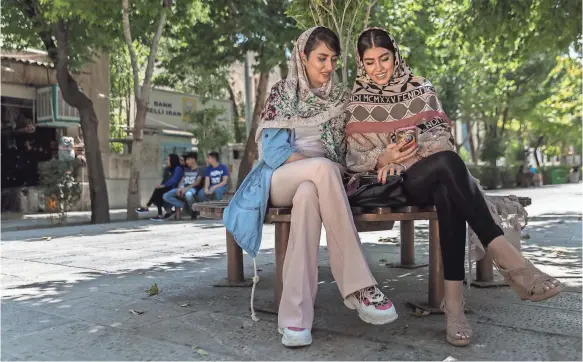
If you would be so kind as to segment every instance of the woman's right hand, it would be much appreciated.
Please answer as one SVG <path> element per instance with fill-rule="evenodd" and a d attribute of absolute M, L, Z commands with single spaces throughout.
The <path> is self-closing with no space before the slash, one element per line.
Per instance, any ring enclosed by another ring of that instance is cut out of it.
<path fill-rule="evenodd" d="M 406 143 L 408 142 L 402 141 L 398 144 L 393 143 L 386 146 L 385 151 L 379 158 L 377 162 L 377 170 L 389 164 L 394 163 L 398 164 L 414 156 L 418 152 L 418 147 L 410 147 L 404 150 L 401 149 L 408 144 Z"/>
<path fill-rule="evenodd" d="M 384 184 L 386 184 L 387 177 L 390 176 L 397 176 L 401 174 L 401 169 L 396 168 L 394 165 L 386 165 L 382 167 L 377 171 L 377 182 Z"/>

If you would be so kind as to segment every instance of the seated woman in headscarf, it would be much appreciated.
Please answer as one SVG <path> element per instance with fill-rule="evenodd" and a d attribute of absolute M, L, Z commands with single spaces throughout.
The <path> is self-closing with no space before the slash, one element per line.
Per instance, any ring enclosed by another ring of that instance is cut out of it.
<path fill-rule="evenodd" d="M 484 254 L 482 247 L 492 256 L 496 266 L 507 282 L 523 300 L 540 301 L 551 297 L 560 292 L 560 282 L 537 269 L 505 238 L 500 222 L 499 212 L 513 207 L 514 213 L 524 212 L 519 204 L 507 201 L 503 204 L 483 194 L 478 182 L 470 175 L 466 166 L 454 149 L 452 142 L 451 123 L 441 106 L 433 86 L 427 79 L 413 74 L 402 58 L 395 40 L 384 29 L 372 28 L 365 31 L 359 36 L 357 45 L 358 71 L 350 102 L 347 108 L 350 115 L 346 130 L 348 147 L 347 154 L 347 167 L 356 173 L 375 172 L 379 183 L 385 183 L 388 175 L 404 173 L 401 185 L 409 205 L 435 205 L 439 224 L 439 233 L 445 280 L 445 296 L 441 306 L 445 313 L 447 329 L 447 341 L 453 345 L 460 346 L 469 344 L 472 332 L 464 314 L 463 288 L 466 229 L 466 221 L 472 229 L 470 240 L 477 252 Z"/>
<path fill-rule="evenodd" d="M 290 232 L 283 270 L 283 287 L 278 318 L 279 332 L 283 334 L 282 343 L 287 346 L 304 346 L 312 343 L 311 331 L 314 314 L 314 303 L 318 286 L 318 256 L 322 223 L 325 227 L 331 270 L 346 306 L 356 310 L 363 321 L 374 324 L 384 324 L 397 320 L 397 314 L 391 302 L 377 287 L 366 261 L 344 189 L 341 175 L 345 158 L 345 146 L 344 131 L 346 118 L 344 113 L 349 93 L 342 85 L 334 82 L 334 72 L 340 52 L 339 38 L 328 28 L 319 27 L 308 30 L 299 37 L 292 53 L 288 77 L 273 86 L 263 111 L 256 135 L 261 157 L 258 163 L 242 183 L 224 213 L 224 221 L 227 229 L 241 247 L 254 258 L 260 247 L 263 223 L 268 203 L 276 207 L 292 207 Z"/>

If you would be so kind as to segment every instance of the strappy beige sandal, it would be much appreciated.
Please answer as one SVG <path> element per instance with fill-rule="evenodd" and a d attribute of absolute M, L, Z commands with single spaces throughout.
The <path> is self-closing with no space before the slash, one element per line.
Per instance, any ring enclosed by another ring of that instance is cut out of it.
<path fill-rule="evenodd" d="M 507 283 L 515 290 L 522 300 L 529 300 L 535 302 L 546 300 L 558 294 L 561 290 L 561 283 L 556 279 L 541 271 L 533 265 L 530 261 L 526 260 L 524 266 L 513 270 L 507 270 L 499 266 L 497 262 L 493 262 L 495 266 L 502 275 Z M 555 287 L 548 290 L 544 289 L 546 282 L 550 282 Z"/>
<path fill-rule="evenodd" d="M 472 330 L 464 314 L 465 306 L 465 300 L 462 302 L 461 307 L 457 310 L 450 309 L 446 304 L 445 300 L 443 300 L 440 307 L 445 314 L 446 324 L 446 338 L 447 342 L 454 346 L 461 347 L 469 345 L 471 341 L 472 334 Z M 464 335 L 468 338 L 463 338 Z"/>

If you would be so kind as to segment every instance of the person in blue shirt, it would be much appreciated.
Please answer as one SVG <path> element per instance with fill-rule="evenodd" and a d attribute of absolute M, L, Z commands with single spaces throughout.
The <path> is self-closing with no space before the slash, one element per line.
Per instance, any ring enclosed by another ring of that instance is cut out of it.
<path fill-rule="evenodd" d="M 163 199 L 168 203 L 174 206 L 179 210 L 184 209 L 190 214 L 194 220 L 194 214 L 191 213 L 191 207 L 195 201 L 195 196 L 202 185 L 203 171 L 198 167 L 197 160 L 197 155 L 195 152 L 191 152 L 185 155 L 184 154 L 185 163 L 183 176 L 177 188 L 171 190 L 164 194 Z"/>
<path fill-rule="evenodd" d="M 158 215 L 151 220 L 163 220 L 164 218 L 162 209 L 163 207 L 167 210 L 166 214 L 170 213 L 170 205 L 164 202 L 163 195 L 167 192 L 176 187 L 176 186 L 182 177 L 183 169 L 180 163 L 180 157 L 175 154 L 169 154 L 166 159 L 166 167 L 164 168 L 162 181 L 154 190 L 150 199 L 146 205 L 146 207 L 137 208 L 135 211 L 140 214 L 149 212 L 149 208 L 152 204 L 156 205 L 158 211 Z"/>
<path fill-rule="evenodd" d="M 197 193 L 197 201 L 206 201 L 212 198 L 216 200 L 221 200 L 224 194 L 228 191 L 229 173 L 228 167 L 220 162 L 219 155 L 217 152 L 208 152 L 207 161 L 208 166 L 205 171 L 204 183 L 204 187 Z"/>

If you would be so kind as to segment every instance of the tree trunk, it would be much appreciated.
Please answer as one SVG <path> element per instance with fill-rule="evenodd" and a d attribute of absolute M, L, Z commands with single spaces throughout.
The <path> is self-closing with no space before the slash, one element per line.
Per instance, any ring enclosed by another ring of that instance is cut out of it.
<path fill-rule="evenodd" d="M 562 142 L 560 148 L 560 159 L 559 164 L 562 165 L 566 165 L 567 163 L 568 147 L 566 143 L 567 142 Z"/>
<path fill-rule="evenodd" d="M 107 189 L 98 137 L 98 120 L 94 110 L 92 101 L 81 91 L 76 80 L 72 76 L 69 70 L 69 49 L 68 36 L 69 28 L 63 19 L 59 19 L 51 32 L 38 13 L 38 3 L 30 0 L 23 3 L 23 15 L 31 19 L 36 26 L 44 30 L 39 31 L 39 36 L 56 68 L 56 78 L 64 100 L 80 112 L 80 121 L 84 139 L 90 193 L 91 211 L 91 223 L 106 223 L 110 221 Z"/>
<path fill-rule="evenodd" d="M 258 153 L 257 145 L 255 141 L 255 135 L 258 127 L 259 119 L 267 97 L 267 88 L 269 77 L 269 71 L 265 71 L 260 74 L 257 88 L 253 115 L 251 127 L 239 169 L 238 176 L 238 181 L 237 188 L 239 187 L 252 168 L 254 162 L 257 157 L 257 151 Z"/>
<path fill-rule="evenodd" d="M 103 166 L 102 156 L 99 145 L 98 134 L 98 120 L 91 101 L 88 98 L 86 105 L 78 108 L 80 115 L 80 121 L 83 134 L 89 186 L 89 190 L 91 209 L 91 223 L 106 223 L 110 222 L 108 195 Z"/>
<path fill-rule="evenodd" d="M 505 107 L 502 116 L 502 124 L 500 130 L 500 137 L 502 137 L 503 136 L 506 129 L 507 122 L 508 120 L 509 108 L 507 107 Z"/>
<path fill-rule="evenodd" d="M 238 143 L 242 142 L 244 137 L 242 128 L 240 125 L 241 120 L 240 118 L 240 114 L 235 94 L 230 82 L 227 81 L 227 88 L 229 95 L 230 100 L 233 108 L 233 122 L 234 130 L 235 142 Z"/>
<path fill-rule="evenodd" d="M 143 145 L 143 130 L 145 123 L 147 112 L 147 103 L 142 99 L 136 99 L 136 115 L 134 123 L 133 138 L 131 151 L 130 172 L 127 196 L 127 220 L 138 220 L 138 215 L 135 211 L 136 208 L 140 207 L 141 201 L 140 178 L 140 170 Z"/>
<path fill-rule="evenodd" d="M 140 174 L 139 170 L 142 164 L 143 130 L 145 124 L 147 113 L 147 104 L 151 90 L 151 82 L 153 74 L 155 59 L 167 16 L 167 12 L 172 2 L 171 0 L 165 0 L 159 18 L 156 31 L 153 36 L 149 51 L 148 59 L 142 88 L 140 86 L 138 61 L 132 38 L 129 16 L 129 0 L 122 0 L 122 16 L 124 37 L 129 52 L 134 82 L 134 97 L 136 105 L 136 117 L 134 123 L 133 137 L 130 166 L 130 176 L 128 184 L 127 207 L 127 220 L 137 220 L 138 216 L 135 210 L 141 204 L 140 181 Z"/>
<path fill-rule="evenodd" d="M 472 124 L 470 121 L 466 121 L 466 127 L 468 134 L 467 136 L 468 138 L 470 148 L 469 151 L 471 159 L 473 164 L 478 164 L 478 158 L 476 149 L 473 135 Z"/>
<path fill-rule="evenodd" d="M 342 60 L 342 81 L 344 84 L 348 84 L 348 54 L 349 53 L 345 52 L 341 54 Z"/>
<path fill-rule="evenodd" d="M 483 127 L 484 122 L 479 122 L 477 123 L 476 124 L 476 143 L 475 154 L 477 155 L 482 146 L 481 127 Z"/>
<path fill-rule="evenodd" d="M 94 110 L 92 101 L 80 91 L 77 83 L 70 74 L 67 69 L 57 65 L 57 81 L 65 102 L 78 109 L 80 114 L 80 120 L 84 141 L 89 184 L 89 190 L 91 206 L 91 223 L 106 223 L 110 222 L 108 195 L 103 165 L 98 136 L 98 120 Z"/>

